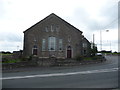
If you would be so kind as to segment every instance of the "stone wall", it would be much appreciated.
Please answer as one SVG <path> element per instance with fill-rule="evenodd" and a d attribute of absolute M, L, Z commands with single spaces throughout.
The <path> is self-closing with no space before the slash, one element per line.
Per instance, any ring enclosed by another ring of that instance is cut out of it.
<path fill-rule="evenodd" d="M 92 60 L 85 60 L 84 58 L 80 60 L 70 59 L 58 59 L 54 58 L 44 59 L 36 57 L 31 57 L 33 58 L 29 61 L 24 61 L 15 63 L 3 64 L 2 63 L 2 68 L 3 70 L 16 68 L 27 67 L 27 68 L 30 67 L 44 67 L 59 66 L 71 66 L 80 65 L 89 64 L 100 63 L 106 61 L 106 59 L 104 57 L 100 56 L 98 57 L 94 57 L 90 59 Z"/>
<path fill-rule="evenodd" d="M 61 57 L 59 56 L 66 58 L 67 58 L 67 47 L 70 46 L 71 46 L 72 54 L 72 58 L 73 58 L 79 55 L 82 55 L 82 32 L 73 26 L 57 16 L 53 14 L 51 14 L 51 15 L 34 25 L 24 32 L 24 56 L 27 57 L 31 56 L 33 53 L 32 54 L 33 48 L 34 47 L 32 46 L 37 45 L 37 52 L 38 52 L 37 56 L 41 58 L 46 57 L 50 57 L 48 56 L 52 54 L 51 53 L 53 53 L 53 55 L 56 55 L 56 57 Z M 56 50 L 52 52 L 50 51 L 48 49 L 48 41 L 49 37 L 55 37 L 56 39 Z M 59 47 L 59 39 L 62 39 L 63 43 L 63 47 L 61 51 L 63 52 L 60 52 Z M 45 42 L 45 47 L 46 47 L 44 51 L 42 51 L 42 39 L 45 39 L 46 43 Z M 46 29 L 47 27 L 47 31 Z"/>

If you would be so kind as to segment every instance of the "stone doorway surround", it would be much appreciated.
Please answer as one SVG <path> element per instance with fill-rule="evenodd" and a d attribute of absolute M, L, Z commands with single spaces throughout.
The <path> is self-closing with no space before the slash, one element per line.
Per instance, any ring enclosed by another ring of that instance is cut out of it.
<path fill-rule="evenodd" d="M 67 58 L 72 58 L 72 50 L 71 46 L 67 46 Z"/>

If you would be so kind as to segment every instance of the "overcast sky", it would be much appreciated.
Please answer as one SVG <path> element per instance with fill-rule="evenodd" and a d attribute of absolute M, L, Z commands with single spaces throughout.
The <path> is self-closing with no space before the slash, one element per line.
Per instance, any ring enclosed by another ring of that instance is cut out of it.
<path fill-rule="evenodd" d="M 118 1 L 120 0 L 0 0 L 0 51 L 13 51 L 23 49 L 23 31 L 30 27 L 39 21 L 43 19 L 47 16 L 52 13 L 54 13 L 74 26 L 83 32 L 83 34 L 91 43 L 92 39 L 94 33 L 95 36 L 95 42 L 97 45 L 99 51 L 100 49 L 100 29 L 102 32 L 102 46 L 103 44 L 102 50 L 107 50 L 118 51 Z M 106 32 L 106 30 L 109 30 L 109 32 Z"/>

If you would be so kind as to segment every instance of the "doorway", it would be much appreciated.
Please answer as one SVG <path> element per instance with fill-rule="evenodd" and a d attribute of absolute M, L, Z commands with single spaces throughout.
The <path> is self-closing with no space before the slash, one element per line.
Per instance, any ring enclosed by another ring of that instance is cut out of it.
<path fill-rule="evenodd" d="M 72 53 L 71 46 L 68 46 L 67 49 L 67 58 L 72 58 Z"/>

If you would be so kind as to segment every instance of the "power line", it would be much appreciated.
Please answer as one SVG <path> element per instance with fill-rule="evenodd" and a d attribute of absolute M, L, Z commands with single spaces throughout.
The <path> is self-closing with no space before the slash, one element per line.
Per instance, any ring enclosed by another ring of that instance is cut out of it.
<path fill-rule="evenodd" d="M 102 30 L 105 29 L 112 24 L 120 19 L 118 16 L 117 18 L 115 18 L 112 22 L 105 26 L 106 27 L 101 28 Z M 119 7 L 118 3 L 119 1 L 116 3 L 111 7 L 110 6 L 109 11 L 110 9 L 115 7 L 116 5 L 118 8 L 119 9 L 118 5 Z"/>
<path fill-rule="evenodd" d="M 101 29 L 105 29 L 112 24 L 120 19 L 120 18 L 117 18 L 115 19 L 110 23 Z"/>
<path fill-rule="evenodd" d="M 109 26 L 118 20 L 120 19 L 120 18 L 117 18 L 115 19 L 110 23 L 101 29 L 100 30 L 100 49 L 102 52 L 102 30 L 107 29 L 105 28 Z"/>

